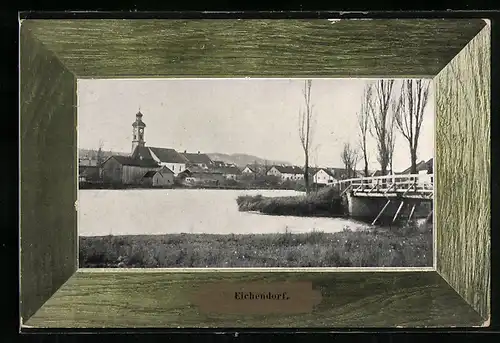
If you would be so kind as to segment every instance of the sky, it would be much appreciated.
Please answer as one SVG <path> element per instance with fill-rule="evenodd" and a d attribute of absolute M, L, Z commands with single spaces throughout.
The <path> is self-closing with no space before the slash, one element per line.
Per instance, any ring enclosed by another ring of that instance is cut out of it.
<path fill-rule="evenodd" d="M 146 146 L 172 148 L 180 151 L 214 153 L 246 153 L 266 159 L 284 161 L 298 165 L 304 165 L 304 156 L 299 137 L 299 110 L 304 108 L 304 79 L 79 79 L 77 85 L 78 107 L 78 143 L 80 148 L 97 149 L 101 141 L 104 150 L 120 152 L 132 152 L 132 124 L 139 109 L 144 114 Z M 369 79 L 312 79 L 311 100 L 313 105 L 314 127 L 310 165 L 324 167 L 342 167 L 341 153 L 345 141 L 355 145 L 359 143 L 357 114 L 360 110 L 362 95 Z M 418 151 L 418 160 L 427 160 L 434 156 L 434 97 L 431 85 L 428 103 L 425 110 Z M 397 133 L 394 155 L 394 171 L 402 171 L 410 166 L 408 143 L 402 135 Z M 380 168 L 376 158 L 376 143 L 373 137 L 368 137 L 370 169 L 375 170 Z M 364 164 L 360 161 L 357 169 L 362 169 Z M 396 81 L 395 86 L 398 90 L 400 86 Z"/>

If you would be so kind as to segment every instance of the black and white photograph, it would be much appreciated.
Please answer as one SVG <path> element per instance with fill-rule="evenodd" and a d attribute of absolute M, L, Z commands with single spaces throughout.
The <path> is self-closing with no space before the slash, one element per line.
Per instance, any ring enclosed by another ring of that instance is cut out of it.
<path fill-rule="evenodd" d="M 386 267 L 433 267 L 433 219 L 434 97 L 431 79 L 291 78 L 178 78 L 158 79 L 82 79 L 77 82 L 78 120 L 78 203 L 79 265 L 84 268 L 147 268 Z"/>
<path fill-rule="evenodd" d="M 491 255 L 491 113 L 496 113 L 490 81 L 494 73 L 494 18 L 485 11 L 467 18 L 465 12 L 415 13 L 401 17 L 372 12 L 299 12 L 260 12 L 261 18 L 248 19 L 239 13 L 205 12 L 172 18 L 172 13 L 134 13 L 107 18 L 104 12 L 64 13 L 41 16 L 28 11 L 19 20 L 19 171 L 19 312 L 23 333 L 49 329 L 162 329 L 190 333 L 193 329 L 220 334 L 227 330 L 300 329 L 350 330 L 420 328 L 475 328 L 492 326 Z"/>

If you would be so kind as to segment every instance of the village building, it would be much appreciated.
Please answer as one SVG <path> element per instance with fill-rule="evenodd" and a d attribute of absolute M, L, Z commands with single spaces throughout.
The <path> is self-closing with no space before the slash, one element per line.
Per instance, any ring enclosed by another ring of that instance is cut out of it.
<path fill-rule="evenodd" d="M 327 168 L 316 168 L 312 167 L 314 168 L 309 168 L 310 172 L 310 175 L 312 175 L 312 181 L 314 184 L 325 185 L 331 185 L 337 183 L 338 180 L 334 178 L 333 172 L 332 172 Z"/>
<path fill-rule="evenodd" d="M 227 164 L 223 161 L 214 160 L 213 162 L 213 166 L 216 168 L 222 168 L 227 166 Z"/>
<path fill-rule="evenodd" d="M 100 175 L 101 177 L 100 167 L 96 165 L 79 165 L 79 182 L 100 182 Z"/>
<path fill-rule="evenodd" d="M 84 158 L 79 158 L 79 166 L 93 167 L 98 166 L 98 161 L 96 158 L 86 157 Z"/>
<path fill-rule="evenodd" d="M 167 148 L 149 147 L 145 146 L 145 129 L 146 125 L 142 120 L 143 114 L 139 111 L 136 115 L 136 120 L 132 123 L 133 131 L 133 137 L 131 158 L 142 160 L 153 160 L 161 166 L 164 166 L 171 170 L 176 175 L 186 169 L 186 165 L 189 161 L 175 150 Z"/>
<path fill-rule="evenodd" d="M 432 174 L 433 172 L 433 158 L 432 158 L 427 161 L 421 160 L 416 166 L 417 174 Z M 411 166 L 406 169 L 399 174 L 411 174 Z"/>
<path fill-rule="evenodd" d="M 331 167 L 327 169 L 329 170 L 329 171 L 337 181 L 351 178 L 355 178 L 359 177 L 360 174 L 355 171 L 354 172 L 354 176 L 349 177 L 346 169 L 345 168 L 341 168 Z M 351 174 L 353 173 L 351 170 Z"/>
<path fill-rule="evenodd" d="M 147 159 L 156 161 L 160 166 L 165 166 L 173 172 L 175 176 L 181 172 L 186 169 L 189 162 L 180 154 L 176 150 L 168 148 L 148 147 L 138 146 L 133 153 L 131 157 L 135 159 Z"/>
<path fill-rule="evenodd" d="M 234 180 L 238 179 L 242 172 L 241 173 L 240 169 L 235 166 L 225 166 L 227 167 L 223 167 L 215 169 L 217 171 L 221 172 L 225 179 L 228 180 Z"/>
<path fill-rule="evenodd" d="M 197 166 L 191 166 L 178 174 L 178 178 L 185 184 L 198 185 L 218 185 L 223 182 L 225 178 L 222 172 L 214 170 L 207 169 Z"/>
<path fill-rule="evenodd" d="M 255 168 L 249 165 L 247 165 L 247 167 L 246 165 L 242 171 L 242 174 L 249 175 L 253 175 L 257 174 L 256 170 L 253 169 Z"/>
<path fill-rule="evenodd" d="M 428 174 L 433 174 L 434 165 L 433 164 L 433 158 L 430 159 L 426 162 L 427 166 Z"/>
<path fill-rule="evenodd" d="M 434 174 L 433 173 L 433 158 L 432 158 L 427 161 L 421 160 L 416 166 L 417 174 L 422 175 Z M 419 178 L 419 182 L 422 183 L 432 183 L 433 181 L 433 177 L 431 176 L 426 177 L 424 176 L 420 176 Z M 399 174 L 411 174 L 411 166 L 409 167 Z"/>
<path fill-rule="evenodd" d="M 302 180 L 304 177 L 303 171 L 300 167 L 292 166 L 273 166 L 267 171 L 266 175 L 280 177 L 282 181 L 289 180 Z"/>
<path fill-rule="evenodd" d="M 144 175 L 149 171 L 161 169 L 161 166 L 155 161 L 151 159 L 137 159 L 129 156 L 114 155 L 106 159 L 102 164 L 102 179 L 104 183 L 129 185 L 140 184 Z"/>
<path fill-rule="evenodd" d="M 87 154 L 87 155 L 79 157 L 78 162 L 79 182 L 100 182 L 100 164 L 102 161 L 100 157 L 96 153 L 93 157 L 91 154 Z"/>
<path fill-rule="evenodd" d="M 170 169 L 166 167 L 162 167 L 161 169 L 157 170 L 153 170 L 147 171 L 144 175 L 142 179 L 142 184 L 147 186 L 156 187 L 164 187 L 173 186 L 174 182 L 174 173 Z"/>
<path fill-rule="evenodd" d="M 242 172 L 245 176 L 245 174 L 257 176 L 261 176 L 266 175 L 266 174 L 268 170 L 268 166 L 263 164 L 254 163 L 252 164 L 247 164 L 242 170 Z M 231 165 L 234 166 L 234 164 Z"/>
<path fill-rule="evenodd" d="M 142 120 L 143 114 L 139 111 L 136 115 L 136 120 L 135 120 L 132 125 L 133 129 L 132 135 L 133 133 L 132 148 L 132 153 L 134 153 L 137 147 L 144 147 L 145 145 L 145 138 L 144 140 L 145 133 L 144 131 L 146 127 L 146 125 Z"/>
<path fill-rule="evenodd" d="M 187 153 L 185 150 L 184 153 L 180 153 L 181 156 L 184 157 L 190 167 L 191 166 L 195 165 L 205 169 L 210 168 L 214 166 L 214 162 L 212 161 L 208 155 L 200 153 L 199 151 L 196 153 Z"/>
<path fill-rule="evenodd" d="M 312 181 L 314 184 L 325 185 L 336 185 L 339 181 L 347 179 L 347 171 L 343 168 L 321 167 L 309 167 L 309 173 L 312 177 Z M 362 177 L 360 173 L 354 171 L 354 175 L 350 178 L 355 178 Z"/>

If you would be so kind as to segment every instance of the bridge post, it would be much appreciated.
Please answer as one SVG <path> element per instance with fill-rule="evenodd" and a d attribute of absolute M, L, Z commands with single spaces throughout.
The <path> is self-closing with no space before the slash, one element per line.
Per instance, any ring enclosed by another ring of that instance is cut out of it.
<path fill-rule="evenodd" d="M 404 200 L 403 200 L 398 208 L 393 218 L 392 222 L 394 223 L 396 220 L 398 215 L 402 208 L 404 204 Z"/>
<path fill-rule="evenodd" d="M 416 204 L 413 204 L 411 211 L 408 218 L 407 224 L 410 224 L 408 223 L 412 220 L 411 219 L 416 207 Z"/>
<path fill-rule="evenodd" d="M 426 218 L 426 222 L 428 222 L 430 218 L 431 218 L 433 214 L 433 210 L 431 210 L 429 214 Z"/>
<path fill-rule="evenodd" d="M 375 225 L 376 222 L 382 214 L 389 204 L 390 204 L 391 200 L 389 199 L 380 212 L 372 223 L 372 225 Z"/>

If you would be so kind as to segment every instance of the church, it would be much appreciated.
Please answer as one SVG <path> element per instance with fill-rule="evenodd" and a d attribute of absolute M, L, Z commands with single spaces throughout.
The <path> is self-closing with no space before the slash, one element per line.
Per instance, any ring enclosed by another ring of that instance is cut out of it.
<path fill-rule="evenodd" d="M 120 156 L 114 155 L 108 158 L 102 165 L 102 171 L 103 181 L 107 183 L 136 184 L 140 184 L 146 182 L 153 183 L 158 182 L 157 186 L 173 185 L 173 178 L 179 175 L 184 175 L 185 171 L 195 167 L 200 169 L 209 170 L 214 164 L 208 155 L 199 153 L 180 153 L 175 150 L 170 148 L 152 147 L 146 146 L 145 135 L 146 125 L 143 119 L 143 115 L 139 109 L 132 124 L 132 144 L 130 156 Z M 149 181 L 150 176 L 154 179 Z"/>
<path fill-rule="evenodd" d="M 152 160 L 161 166 L 168 168 L 176 175 L 185 170 L 189 161 L 175 150 L 174 149 L 154 147 L 147 147 L 145 144 L 145 132 L 146 124 L 142 121 L 143 115 L 140 111 L 136 115 L 136 119 L 132 124 L 133 131 L 132 133 L 133 137 L 132 144 L 131 156 L 133 159 L 148 160 Z"/>

